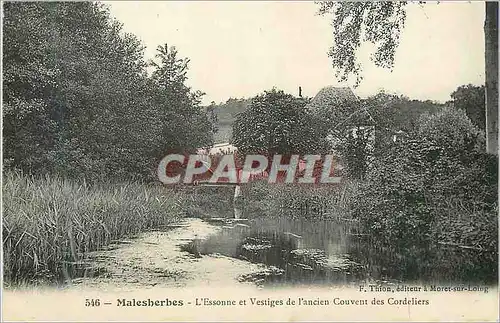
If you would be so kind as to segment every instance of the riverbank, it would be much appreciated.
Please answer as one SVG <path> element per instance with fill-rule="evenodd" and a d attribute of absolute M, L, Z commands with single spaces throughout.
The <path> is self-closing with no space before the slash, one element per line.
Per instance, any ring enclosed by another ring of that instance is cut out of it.
<path fill-rule="evenodd" d="M 191 273 L 189 264 L 208 261 L 205 267 L 239 268 L 235 263 L 243 265 L 234 275 L 246 274 L 251 279 L 255 263 L 274 267 L 274 272 L 255 279 L 290 284 L 302 280 L 311 281 L 325 279 L 329 282 L 344 282 L 356 275 L 374 280 L 434 280 L 451 282 L 462 281 L 485 283 L 496 281 L 496 272 L 491 266 L 493 253 L 479 248 L 463 248 L 448 243 L 400 249 L 382 245 L 350 217 L 347 205 L 359 185 L 355 183 L 338 187 L 270 187 L 257 182 L 245 188 L 245 198 L 233 204 L 231 188 L 178 187 L 174 188 L 136 183 L 102 183 L 92 186 L 55 177 L 34 178 L 8 173 L 4 178 L 4 282 L 5 286 L 63 284 L 81 276 L 106 279 L 110 274 L 117 284 L 126 284 L 179 286 L 192 280 L 195 287 L 199 273 Z M 201 218 L 213 223 L 214 218 L 251 218 L 252 223 L 210 225 Z M 163 255 L 183 264 L 172 268 L 162 268 L 165 259 L 157 258 Z M 338 264 L 349 267 L 347 272 L 335 268 Z M 179 235 L 186 245 L 180 250 L 181 241 L 175 237 Z M 169 249 L 180 254 L 168 256 Z M 194 235 L 207 236 L 206 242 Z M 105 256 L 109 250 L 118 253 Z"/>

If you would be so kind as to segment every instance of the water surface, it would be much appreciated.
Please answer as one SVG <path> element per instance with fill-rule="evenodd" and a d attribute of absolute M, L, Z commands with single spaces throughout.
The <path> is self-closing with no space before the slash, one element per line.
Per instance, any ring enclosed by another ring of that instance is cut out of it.
<path fill-rule="evenodd" d="M 197 250 L 200 254 L 219 254 L 252 262 L 268 265 L 269 269 L 259 274 L 241 278 L 269 285 L 319 284 L 380 283 L 438 283 L 442 284 L 495 283 L 497 276 L 497 270 L 489 265 L 492 254 L 475 250 L 464 250 L 456 247 L 436 246 L 418 246 L 402 249 L 381 246 L 367 233 L 360 232 L 356 223 L 338 220 L 323 220 L 312 217 L 302 217 L 282 215 L 276 216 L 264 216 L 235 208 L 234 212 L 222 217 L 213 217 L 205 220 L 221 227 L 220 233 L 198 243 Z"/>

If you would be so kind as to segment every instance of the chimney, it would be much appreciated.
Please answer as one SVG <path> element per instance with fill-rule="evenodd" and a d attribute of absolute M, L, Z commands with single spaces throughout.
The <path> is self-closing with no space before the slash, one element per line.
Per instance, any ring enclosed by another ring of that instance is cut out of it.
<path fill-rule="evenodd" d="M 298 93 L 299 97 L 302 97 L 302 89 L 300 85 L 299 87 L 299 95 Z"/>

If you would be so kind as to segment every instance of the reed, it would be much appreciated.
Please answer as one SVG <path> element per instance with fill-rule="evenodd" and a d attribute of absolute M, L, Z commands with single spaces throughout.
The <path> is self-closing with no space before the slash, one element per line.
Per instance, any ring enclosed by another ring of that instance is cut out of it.
<path fill-rule="evenodd" d="M 244 191 L 245 201 L 245 208 L 255 209 L 255 212 L 260 212 L 265 215 L 276 215 L 280 212 L 280 215 L 304 217 L 318 217 L 324 219 L 345 219 L 350 220 L 349 211 L 349 204 L 354 197 L 359 184 L 356 182 L 347 182 L 337 185 L 308 185 L 286 184 L 278 184 L 270 185 L 264 182 L 254 182 L 247 186 Z"/>
<path fill-rule="evenodd" d="M 86 253 L 97 250 L 120 238 L 132 236 L 149 229 L 161 227 L 186 215 L 181 204 L 181 194 L 160 186 L 154 186 L 133 182 L 124 182 L 116 183 L 111 181 L 90 185 L 84 181 L 78 183 L 56 176 L 48 176 L 37 178 L 9 171 L 3 177 L 3 255 L 4 281 L 8 284 L 12 283 L 56 280 L 62 277 L 67 263 L 78 262 L 84 259 Z"/>

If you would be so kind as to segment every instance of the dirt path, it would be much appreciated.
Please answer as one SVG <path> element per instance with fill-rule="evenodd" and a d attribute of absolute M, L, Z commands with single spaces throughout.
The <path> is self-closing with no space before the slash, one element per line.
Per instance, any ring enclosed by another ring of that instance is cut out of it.
<path fill-rule="evenodd" d="M 104 269 L 104 274 L 94 277 L 74 279 L 70 287 L 77 287 L 94 288 L 102 290 L 119 289 L 142 289 L 150 287 L 200 287 L 204 286 L 217 287 L 234 287 L 242 285 L 254 285 L 250 283 L 242 283 L 237 280 L 240 275 L 264 270 L 264 266 L 216 254 L 208 255 L 195 255 L 186 251 L 182 251 L 180 246 L 187 244 L 196 239 L 204 239 L 211 235 L 218 233 L 221 228 L 208 223 L 200 219 L 189 218 L 182 221 L 166 232 L 149 232 L 141 234 L 138 238 L 126 241 L 114 249 L 92 253 L 90 257 L 97 266 Z"/>

